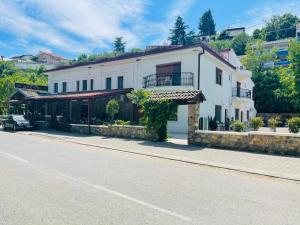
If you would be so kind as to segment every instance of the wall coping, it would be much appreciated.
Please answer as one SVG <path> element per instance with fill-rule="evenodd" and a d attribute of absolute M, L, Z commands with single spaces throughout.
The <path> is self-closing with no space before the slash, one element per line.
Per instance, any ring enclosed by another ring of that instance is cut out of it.
<path fill-rule="evenodd" d="M 70 124 L 70 126 L 74 126 L 89 127 L 87 126 L 94 127 L 100 127 L 98 128 L 105 127 L 105 128 L 112 127 L 120 127 L 135 128 L 145 128 L 144 126 L 136 125 L 114 125 L 116 124 L 110 125 L 95 125 L 79 124 Z"/>
<path fill-rule="evenodd" d="M 244 132 L 225 131 L 213 131 L 201 130 L 197 130 L 196 133 L 210 134 L 223 135 L 231 135 L 244 136 L 253 135 L 270 136 L 293 137 L 300 138 L 300 133 L 296 134 L 292 133 L 287 133 L 269 132 L 254 131 Z"/>

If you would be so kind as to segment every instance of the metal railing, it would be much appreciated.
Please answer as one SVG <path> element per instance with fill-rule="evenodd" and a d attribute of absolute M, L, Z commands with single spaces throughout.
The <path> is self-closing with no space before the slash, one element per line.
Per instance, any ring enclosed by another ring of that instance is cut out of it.
<path fill-rule="evenodd" d="M 235 97 L 246 98 L 251 99 L 252 97 L 252 91 L 248 89 L 237 88 L 233 88 L 232 92 L 232 96 Z"/>
<path fill-rule="evenodd" d="M 154 74 L 146 76 L 143 79 L 143 86 L 144 88 L 162 86 L 193 86 L 194 82 L 194 74 L 191 72 L 183 72 L 179 73 L 166 73 Z"/>

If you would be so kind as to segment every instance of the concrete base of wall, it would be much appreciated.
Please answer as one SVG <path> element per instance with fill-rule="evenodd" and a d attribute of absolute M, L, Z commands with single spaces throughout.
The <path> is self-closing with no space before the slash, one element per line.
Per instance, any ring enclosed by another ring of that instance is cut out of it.
<path fill-rule="evenodd" d="M 124 125 L 126 126 L 118 125 L 111 125 L 107 126 L 103 125 L 90 125 L 90 128 L 88 125 L 82 124 L 71 124 L 71 132 L 85 134 L 99 135 L 106 136 L 115 137 L 130 138 L 135 139 L 154 140 L 153 135 L 152 135 L 147 132 L 145 127 L 141 126 L 136 126 Z"/>
<path fill-rule="evenodd" d="M 296 134 L 284 134 L 261 132 L 251 132 L 247 133 L 241 132 L 231 132 L 209 131 L 201 131 L 197 130 L 193 140 L 193 144 L 200 145 L 206 147 L 213 147 L 220 148 L 241 150 L 246 151 L 252 151 L 266 153 L 274 153 L 286 155 L 293 155 L 300 156 L 300 135 Z"/>

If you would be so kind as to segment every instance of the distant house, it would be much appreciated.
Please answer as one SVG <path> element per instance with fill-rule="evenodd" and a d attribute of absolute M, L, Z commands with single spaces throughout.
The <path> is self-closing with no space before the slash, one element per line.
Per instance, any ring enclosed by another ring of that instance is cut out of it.
<path fill-rule="evenodd" d="M 236 28 L 230 28 L 225 31 L 227 31 L 230 38 L 233 38 L 238 35 L 242 33 L 245 33 L 245 27 L 240 27 Z"/>
<path fill-rule="evenodd" d="M 68 60 L 60 56 L 56 55 L 52 53 L 40 51 L 37 55 L 37 61 L 40 62 L 47 64 L 55 64 L 53 65 L 61 64 L 67 61 Z"/>
<path fill-rule="evenodd" d="M 10 58 L 11 61 L 16 62 L 30 62 L 33 56 L 34 55 L 22 55 L 18 56 L 14 56 Z"/>

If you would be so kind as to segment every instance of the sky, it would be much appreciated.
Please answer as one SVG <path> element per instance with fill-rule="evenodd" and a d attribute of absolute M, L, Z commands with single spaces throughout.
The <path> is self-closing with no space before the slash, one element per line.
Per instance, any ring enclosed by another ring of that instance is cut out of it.
<path fill-rule="evenodd" d="M 108 52 L 112 50 L 112 43 L 116 36 L 122 36 L 126 42 L 126 48 L 144 48 L 149 45 L 157 45 L 166 43 L 170 30 L 173 26 L 177 16 L 181 16 L 191 29 L 197 30 L 199 19 L 206 10 L 211 9 L 218 31 L 228 28 L 244 26 L 249 34 L 255 29 L 263 26 L 264 22 L 273 15 L 280 15 L 287 12 L 300 16 L 300 0 L 182 0 L 0 0 L 0 54 L 8 58 L 16 55 L 27 54 L 35 54 L 39 51 L 45 51 L 52 52 L 70 59 L 74 58 L 83 53 L 90 54 L 95 53 Z"/>

